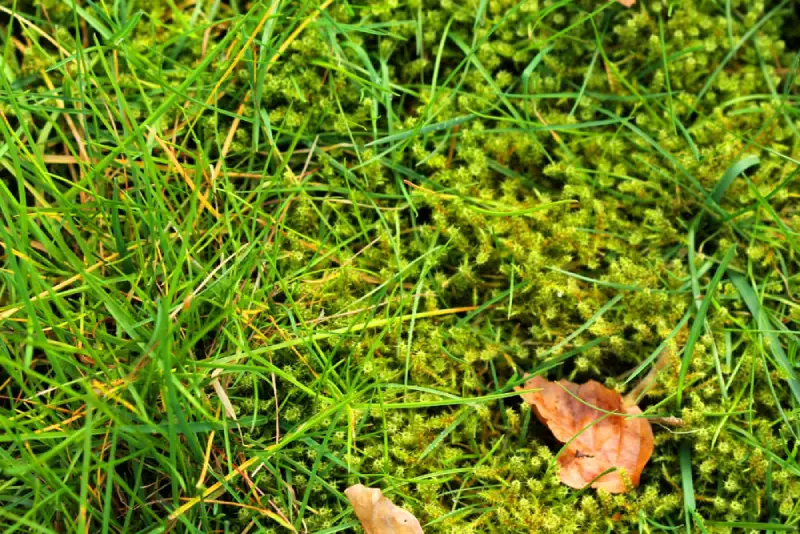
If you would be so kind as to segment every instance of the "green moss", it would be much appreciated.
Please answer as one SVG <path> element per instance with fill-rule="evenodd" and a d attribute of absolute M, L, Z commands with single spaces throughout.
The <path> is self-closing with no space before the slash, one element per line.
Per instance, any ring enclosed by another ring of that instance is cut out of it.
<path fill-rule="evenodd" d="M 793 178 L 800 152 L 797 114 L 780 96 L 797 101 L 784 73 L 795 57 L 784 40 L 797 19 L 786 7 L 761 24 L 776 2 L 730 1 L 730 20 L 722 4 L 703 0 L 641 2 L 629 11 L 615 5 L 590 18 L 600 5 L 588 0 L 560 4 L 546 0 L 476 2 L 389 0 L 333 7 L 298 37 L 267 73 L 249 54 L 226 80 L 213 110 L 200 106 L 231 59 L 218 56 L 198 81 L 186 106 L 170 109 L 154 127 L 163 132 L 191 117 L 177 144 L 205 147 L 204 157 L 218 158 L 239 104 L 246 101 L 247 127 L 238 127 L 223 171 L 269 172 L 261 186 L 219 176 L 216 194 L 247 198 L 261 187 L 277 191 L 267 202 L 283 202 L 293 193 L 274 242 L 279 261 L 237 281 L 237 309 L 265 308 L 281 333 L 265 317 L 241 326 L 252 349 L 279 343 L 285 335 L 301 338 L 309 324 L 328 332 L 384 318 L 387 324 L 271 352 L 271 365 L 322 395 L 313 398 L 282 378 L 275 382 L 284 438 L 352 391 L 358 391 L 347 410 L 324 419 L 273 468 L 290 478 L 293 496 L 309 495 L 305 525 L 311 532 L 340 525 L 347 507 L 337 492 L 356 480 L 396 489 L 398 498 L 434 532 L 641 532 L 685 523 L 678 445 L 689 439 L 698 514 L 715 533 L 714 522 L 796 521 L 800 483 L 790 444 L 797 403 L 752 324 L 735 286 L 723 280 L 688 365 L 684 404 L 675 407 L 680 362 L 674 360 L 642 403 L 654 414 L 680 416 L 686 425 L 678 430 L 656 426 L 656 450 L 638 489 L 621 496 L 571 490 L 559 482 L 555 457 L 558 445 L 517 398 L 450 406 L 443 398 L 482 397 L 508 388 L 519 375 L 586 347 L 548 370 L 550 376 L 581 380 L 595 378 L 624 390 L 622 374 L 642 363 L 694 306 L 692 272 L 703 293 L 725 249 L 739 247 L 732 266 L 756 281 L 765 304 L 791 331 L 800 320 L 797 250 L 800 190 Z M 138 2 L 146 15 L 131 35 L 120 68 L 119 85 L 129 94 L 176 82 L 203 58 L 203 34 L 190 28 L 185 16 L 167 24 L 161 2 Z M 694 266 L 687 255 L 688 230 L 724 172 L 745 154 L 757 154 L 761 163 L 731 183 L 720 204 L 733 220 L 699 228 Z M 237 416 L 275 416 L 272 381 L 261 372 L 244 372 L 229 384 Z M 33 77 L 26 90 L 45 86 L 40 73 L 57 62 L 46 41 L 22 54 L 16 75 Z M 274 422 L 246 429 L 241 449 L 262 451 L 276 439 Z M 494 303 L 466 322 L 460 314 L 410 322 L 397 316 Z M 43 2 L 66 46 L 73 15 L 61 2 Z M 284 495 L 286 488 L 264 471 L 244 493 Z M 222 515 L 232 529 L 244 530 L 258 513 L 245 508 Z M 274 279 L 276 300 L 256 303 L 249 294 Z M 759 23 L 758 35 L 730 59 L 728 51 Z M 241 348 L 221 335 L 214 349 L 227 357 Z M 624 298 L 555 351 L 618 294 Z M 565 200 L 547 210 L 509 217 L 535 204 Z M 133 102 L 130 117 L 138 120 L 152 111 Z M 401 403 L 442 404 L 428 409 L 397 409 Z M 241 32 L 245 40 L 260 19 L 248 17 Z M 288 28 L 299 14 L 289 12 L 276 22 Z M 303 153 L 288 150 L 299 131 Z M 157 246 L 146 244 L 142 257 L 154 258 Z M 243 16 L 219 7 L 235 23 Z M 475 49 L 467 58 L 458 43 Z M 143 186 L 128 194 L 145 198 Z M 214 40 L 225 32 L 211 27 Z"/>

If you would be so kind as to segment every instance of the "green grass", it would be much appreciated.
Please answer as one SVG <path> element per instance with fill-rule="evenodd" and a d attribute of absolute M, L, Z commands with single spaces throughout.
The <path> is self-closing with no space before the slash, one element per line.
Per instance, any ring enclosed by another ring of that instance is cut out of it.
<path fill-rule="evenodd" d="M 355 482 L 377 487 L 419 517 L 427 532 L 783 532 L 800 527 L 800 181 L 799 18 L 791 1 L 698 0 L 641 2 L 632 8 L 586 0 L 439 0 L 221 2 L 17 0 L 0 5 L 0 519 L 3 532 L 345 532 L 359 527 L 342 491 Z M 625 392 L 647 373 L 664 349 L 675 355 L 640 402 L 647 418 L 682 418 L 681 428 L 655 424 L 656 446 L 639 488 L 620 496 L 562 486 L 555 461 L 560 446 L 513 390 L 528 372 L 579 381 L 592 378 Z"/>

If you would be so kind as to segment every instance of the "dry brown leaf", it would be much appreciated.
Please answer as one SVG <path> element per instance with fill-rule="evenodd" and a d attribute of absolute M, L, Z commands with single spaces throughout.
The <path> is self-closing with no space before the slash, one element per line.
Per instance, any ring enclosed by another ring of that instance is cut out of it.
<path fill-rule="evenodd" d="M 625 417 L 621 415 L 606 415 L 610 412 L 635 416 L 642 413 L 636 405 L 626 406 L 621 395 L 592 380 L 580 385 L 563 380 L 556 383 L 537 376 L 528 380 L 520 390 L 537 389 L 541 390 L 521 394 L 522 398 L 532 405 L 538 418 L 548 426 L 558 440 L 564 443 L 570 442 L 559 458 L 561 482 L 573 488 L 583 488 L 605 471 L 611 468 L 618 469 L 594 481 L 592 487 L 614 493 L 623 493 L 629 489 L 623 479 L 621 469 L 627 474 L 634 487 L 638 486 L 641 474 L 653 451 L 653 433 L 649 421 L 642 417 Z"/>
<path fill-rule="evenodd" d="M 345 494 L 353 507 L 355 513 L 362 525 L 366 534 L 424 534 L 419 522 L 411 513 L 395 505 L 382 494 L 381 490 L 367 487 L 358 484 L 345 489 Z"/>

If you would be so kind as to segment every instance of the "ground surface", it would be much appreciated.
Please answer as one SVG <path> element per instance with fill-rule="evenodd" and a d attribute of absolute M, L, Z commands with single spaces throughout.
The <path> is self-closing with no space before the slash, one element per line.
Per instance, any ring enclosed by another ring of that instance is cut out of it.
<path fill-rule="evenodd" d="M 0 522 L 6 532 L 341 532 L 357 527 L 342 490 L 357 481 L 380 489 L 421 518 L 427 532 L 735 532 L 793 530 L 800 522 L 799 403 L 800 221 L 797 5 L 793 2 L 724 0 L 643 1 L 631 8 L 586 0 L 410 0 L 289 2 L 11 0 L 0 3 Z M 579 381 L 593 379 L 627 392 L 664 350 L 671 359 L 640 403 L 648 417 L 681 417 L 683 427 L 655 425 L 655 451 L 638 488 L 623 495 L 571 490 L 559 482 L 555 458 L 559 445 L 512 391 L 529 371 Z"/>

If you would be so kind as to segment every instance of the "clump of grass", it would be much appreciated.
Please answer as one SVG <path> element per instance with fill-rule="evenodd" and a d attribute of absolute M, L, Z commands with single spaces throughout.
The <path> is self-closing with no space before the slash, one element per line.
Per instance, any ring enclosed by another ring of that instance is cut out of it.
<path fill-rule="evenodd" d="M 649 532 L 694 529 L 700 532 L 792 531 L 800 521 L 798 448 L 798 212 L 797 16 L 791 2 L 642 2 L 632 9 L 582 0 L 314 2 L 44 2 L 0 6 L 0 426 L 0 521 L 8 532 L 337 532 L 357 525 L 342 492 L 351 483 L 376 485 L 422 520 L 427 532 Z M 648 417 L 681 417 L 681 429 L 657 429 L 655 454 L 637 491 L 618 496 L 565 488 L 556 473 L 557 446 L 513 392 L 526 372 L 578 380 L 593 378 L 624 391 L 650 368 L 666 346 L 676 355 L 641 402 Z"/>

